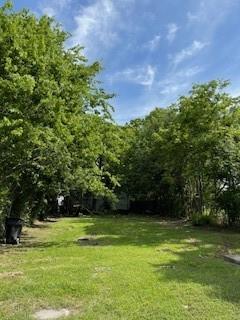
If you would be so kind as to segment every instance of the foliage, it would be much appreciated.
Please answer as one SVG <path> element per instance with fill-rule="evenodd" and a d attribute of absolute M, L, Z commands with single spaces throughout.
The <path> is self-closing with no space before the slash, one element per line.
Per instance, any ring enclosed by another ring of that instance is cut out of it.
<path fill-rule="evenodd" d="M 219 196 L 217 200 L 217 202 L 220 208 L 221 209 L 225 211 L 227 215 L 229 225 L 239 224 L 240 218 L 240 188 L 236 188 L 238 189 L 228 189 L 223 191 Z"/>
<path fill-rule="evenodd" d="M 240 154 L 239 136 L 240 131 L 239 104 L 239 98 L 234 98 L 223 91 L 229 83 L 225 81 L 212 81 L 206 84 L 194 85 L 188 96 L 183 96 L 173 105 L 165 109 L 156 109 L 143 119 L 129 124 L 125 127 L 132 130 L 128 149 L 125 157 L 126 175 L 126 183 L 129 187 L 130 193 L 133 199 L 148 199 L 160 202 L 161 213 L 175 214 L 191 216 L 195 213 L 202 215 L 207 209 L 216 212 L 219 208 L 218 199 L 224 190 L 232 190 L 240 185 L 240 164 L 239 160 Z M 225 214 L 229 216 L 230 212 L 224 207 Z"/>
<path fill-rule="evenodd" d="M 195 226 L 201 226 L 214 225 L 216 223 L 213 216 L 212 215 L 203 213 L 204 214 L 194 213 L 196 214 L 192 214 L 191 220 L 192 218 L 192 224 Z"/>
<path fill-rule="evenodd" d="M 10 204 L 4 214 L 19 215 L 29 212 L 29 216 L 34 216 L 47 208 L 49 202 L 61 192 L 68 193 L 71 188 L 77 188 L 98 195 L 113 197 L 113 189 L 118 183 L 117 178 L 111 173 L 111 167 L 117 160 L 115 153 L 115 128 L 112 123 L 110 114 L 111 110 L 108 100 L 112 97 L 99 87 L 95 78 L 101 67 L 98 62 L 88 65 L 87 60 L 82 54 L 80 47 L 65 49 L 65 42 L 68 36 L 54 20 L 46 16 L 38 18 L 26 10 L 19 12 L 12 11 L 12 6 L 8 3 L 0 9 L 0 91 L 1 97 L 0 120 L 0 177 L 1 189 L 6 190 L 8 195 L 6 202 Z M 98 162 L 100 158 L 104 158 L 104 164 L 100 167 Z"/>

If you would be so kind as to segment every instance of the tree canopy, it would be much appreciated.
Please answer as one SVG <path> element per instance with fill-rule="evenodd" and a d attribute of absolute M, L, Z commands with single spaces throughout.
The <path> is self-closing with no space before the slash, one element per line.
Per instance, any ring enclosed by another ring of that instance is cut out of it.
<path fill-rule="evenodd" d="M 239 195 L 240 177 L 240 156 L 239 152 L 240 128 L 239 98 L 233 98 L 223 90 L 229 85 L 227 81 L 212 81 L 206 84 L 194 85 L 188 96 L 182 96 L 174 105 L 164 109 L 156 109 L 142 120 L 129 123 L 127 128 L 131 128 L 134 138 L 130 138 L 128 151 L 129 155 L 126 159 L 126 183 L 133 198 L 154 200 L 160 202 L 160 208 L 168 214 L 178 214 L 190 216 L 195 213 L 202 214 L 207 211 L 216 212 L 228 203 L 226 198 L 231 192 L 231 197 Z M 235 210 L 228 219 L 234 220 L 240 214 Z"/>
<path fill-rule="evenodd" d="M 117 161 L 115 148 L 116 142 L 116 129 L 111 120 L 111 107 L 108 101 L 112 96 L 99 87 L 96 76 L 102 68 L 99 63 L 88 64 L 86 59 L 82 54 L 82 49 L 78 47 L 67 49 L 65 45 L 68 36 L 54 20 L 46 16 L 38 18 L 26 10 L 14 12 L 10 4 L 6 3 L 0 10 L 0 90 L 1 98 L 0 121 L 0 172 L 2 199 L 2 206 L 13 215 L 20 215 L 23 211 L 28 209 L 31 213 L 43 206 L 50 198 L 61 192 L 67 193 L 71 188 L 77 188 L 97 194 L 112 197 L 114 187 L 119 183 L 111 171 L 111 165 Z M 100 167 L 98 163 L 100 158 L 104 158 L 104 164 Z"/>

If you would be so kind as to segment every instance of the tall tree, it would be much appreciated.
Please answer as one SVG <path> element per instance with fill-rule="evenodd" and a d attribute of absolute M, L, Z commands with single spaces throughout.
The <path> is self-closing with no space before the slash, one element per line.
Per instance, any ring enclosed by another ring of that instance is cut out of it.
<path fill-rule="evenodd" d="M 222 207 L 226 212 L 226 197 L 231 200 L 234 194 L 235 203 L 238 203 L 240 170 L 239 153 L 240 119 L 239 98 L 233 98 L 224 91 L 229 82 L 223 81 L 212 81 L 206 84 L 194 85 L 188 96 L 181 97 L 175 104 L 165 109 L 156 109 L 142 120 L 133 121 L 125 129 L 129 134 L 129 145 L 125 154 L 125 181 L 130 193 L 134 199 L 154 200 L 161 204 L 157 207 L 163 211 L 174 214 L 184 214 L 190 217 L 194 212 L 200 215 L 207 211 L 215 211 Z M 231 205 L 228 211 L 234 215 Z"/>
<path fill-rule="evenodd" d="M 97 165 L 99 157 L 104 156 L 106 163 L 117 161 L 114 152 L 114 147 L 108 148 L 111 140 L 109 127 L 111 123 L 111 108 L 108 101 L 112 96 L 99 87 L 95 77 L 101 69 L 100 63 L 87 64 L 87 60 L 83 55 L 80 47 L 66 49 L 65 42 L 69 35 L 51 18 L 43 16 L 38 19 L 28 11 L 14 12 L 9 1 L 0 10 L 0 93 L 1 97 L 0 118 L 0 174 L 1 188 L 8 206 L 9 214 L 14 215 L 21 215 L 28 208 L 32 214 L 39 211 L 41 207 L 45 205 L 48 199 L 60 192 L 67 192 L 71 188 L 80 188 L 96 193 L 110 196 L 117 181 L 111 173 L 109 166 L 105 165 L 104 170 Z M 104 179 L 107 175 L 112 182 L 107 184 Z M 109 139 L 103 139 L 107 133 Z"/>

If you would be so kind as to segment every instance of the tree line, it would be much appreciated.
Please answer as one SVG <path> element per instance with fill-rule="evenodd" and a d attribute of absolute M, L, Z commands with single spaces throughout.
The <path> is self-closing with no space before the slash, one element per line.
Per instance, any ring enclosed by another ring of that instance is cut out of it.
<path fill-rule="evenodd" d="M 226 93 L 227 81 L 214 81 L 204 84 L 194 85 L 187 96 L 180 97 L 176 103 L 166 108 L 158 108 L 142 119 L 136 119 L 123 126 L 118 125 L 113 121 L 110 100 L 113 95 L 106 92 L 95 78 L 101 70 L 101 65 L 97 62 L 89 64 L 80 47 L 66 48 L 66 40 L 70 37 L 55 20 L 46 16 L 38 18 L 26 9 L 15 13 L 10 2 L 6 2 L 0 9 L 0 93 L 1 97 L 0 118 L 0 222 L 7 216 L 21 216 L 31 221 L 43 212 L 47 213 L 57 195 L 62 194 L 68 195 L 73 190 L 105 198 L 113 204 L 120 192 L 125 191 L 133 201 L 154 201 L 159 212 L 165 215 L 195 217 L 195 221 L 207 220 L 211 216 L 215 216 L 230 224 L 238 223 L 240 217 L 239 118 L 239 98 L 235 98 Z"/>
<path fill-rule="evenodd" d="M 240 213 L 240 120 L 239 97 L 233 97 L 226 93 L 227 81 L 211 81 L 205 84 L 194 85 L 188 95 L 180 97 L 176 103 L 165 109 L 157 108 L 144 118 L 131 121 L 123 130 L 130 132 L 129 139 L 128 151 L 123 158 L 125 168 L 124 181 L 126 187 L 133 197 L 144 200 L 148 199 L 157 201 L 162 212 L 168 215 L 175 215 L 186 216 L 194 219 L 196 223 L 208 223 L 212 219 L 220 220 L 224 223 L 234 224 L 239 222 Z"/>

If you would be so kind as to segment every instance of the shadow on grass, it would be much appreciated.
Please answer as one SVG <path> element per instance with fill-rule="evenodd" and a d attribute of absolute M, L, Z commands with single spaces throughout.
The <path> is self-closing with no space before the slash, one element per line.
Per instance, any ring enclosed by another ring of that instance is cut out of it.
<path fill-rule="evenodd" d="M 7 244 L 3 241 L 0 244 L 0 254 L 19 252 L 23 251 L 27 251 L 28 248 L 39 248 L 50 247 L 55 245 L 59 245 L 59 243 L 55 242 L 43 242 L 39 241 L 37 237 L 32 235 L 25 229 L 23 229 L 20 240 L 20 244 L 17 245 Z M 57 222 L 57 220 L 48 219 L 43 222 L 38 222 L 31 225 L 32 226 L 27 228 L 31 229 L 48 229 L 51 223 Z"/>
<path fill-rule="evenodd" d="M 163 281 L 169 283 L 189 284 L 193 283 L 201 285 L 211 298 L 223 300 L 231 303 L 240 304 L 240 267 L 229 263 L 223 260 L 223 254 L 236 251 L 240 249 L 240 237 L 239 233 L 223 230 L 196 228 L 179 223 L 169 222 L 160 222 L 156 220 L 150 219 L 118 218 L 113 219 L 103 218 L 88 219 L 76 220 L 75 223 L 86 224 L 84 227 L 85 233 L 91 235 L 98 235 L 100 246 L 133 246 L 150 248 L 154 249 L 159 258 L 159 263 L 150 264 L 153 272 L 159 275 L 159 281 Z M 161 258 L 167 254 L 167 260 Z"/>
<path fill-rule="evenodd" d="M 199 284 L 203 287 L 210 297 L 214 297 L 214 299 L 224 300 L 231 303 L 240 304 L 240 266 L 229 263 L 224 260 L 222 254 L 229 252 L 229 243 L 226 245 L 220 245 L 213 241 L 204 239 L 205 241 L 198 244 L 195 244 L 192 250 L 188 247 L 184 250 L 172 250 L 172 257 L 169 259 L 167 264 L 161 263 L 156 263 L 150 264 L 154 272 L 159 275 L 160 280 L 168 283 L 172 281 L 175 283 L 192 285 L 191 283 Z M 218 243 L 221 243 L 221 239 L 218 239 Z M 240 245 L 235 244 L 235 248 Z"/>
<path fill-rule="evenodd" d="M 40 228 L 38 229 L 44 228 L 48 228 L 49 226 L 49 224 L 58 222 L 58 220 L 49 218 L 50 219 L 46 219 L 43 221 L 38 221 L 37 223 L 33 223 L 31 226 L 31 228 Z"/>
<path fill-rule="evenodd" d="M 89 235 L 94 237 L 99 244 L 94 248 L 113 246 L 119 247 L 126 246 L 146 248 L 153 250 L 152 254 L 154 263 L 150 263 L 150 270 L 158 276 L 160 282 L 174 283 L 178 283 L 183 286 L 183 291 L 185 284 L 189 285 L 187 290 L 191 290 L 191 283 L 200 285 L 204 292 L 212 298 L 236 304 L 240 303 L 240 268 L 222 260 L 222 254 L 233 250 L 240 249 L 240 235 L 233 232 L 210 230 L 190 227 L 180 222 L 157 221 L 149 218 L 121 217 L 94 217 L 90 218 L 75 218 L 67 219 L 67 230 L 68 224 L 73 226 L 72 232 L 68 233 L 66 238 L 53 237 L 52 241 L 41 242 L 34 239 L 24 239 L 22 246 L 18 249 L 25 251 L 31 248 L 43 250 L 50 248 L 59 248 L 66 249 L 77 244 L 78 230 L 84 231 L 84 235 Z M 146 258 L 146 264 L 149 264 L 149 259 Z M 140 254 L 144 255 L 144 251 Z M 157 261 L 159 256 L 159 263 Z"/>
<path fill-rule="evenodd" d="M 175 237 L 175 230 L 179 229 L 181 224 L 172 222 L 168 224 L 164 222 L 159 222 L 152 219 L 144 219 L 132 217 L 126 217 L 106 218 L 98 217 L 96 218 L 83 218 L 74 220 L 72 223 L 83 224 L 84 233 L 88 235 L 96 236 L 100 246 L 123 246 L 127 245 L 140 246 L 155 246 L 164 241 L 178 241 L 179 237 Z M 183 232 L 180 237 L 184 238 L 186 233 Z"/>
<path fill-rule="evenodd" d="M 189 239 L 193 237 L 198 237 L 197 241 L 192 243 L 188 243 L 200 247 L 201 243 L 204 245 L 221 245 L 225 248 L 240 248 L 240 237 L 239 233 L 231 231 L 201 228 L 193 227 L 180 220 L 176 221 L 160 220 L 149 218 L 143 218 L 133 217 L 122 217 L 106 218 L 98 217 L 88 218 L 72 219 L 71 223 L 76 224 L 80 224 L 86 235 L 91 235 L 97 237 L 101 246 L 127 246 L 140 246 L 149 247 L 167 244 L 180 244 L 185 241 L 187 245 Z"/>

